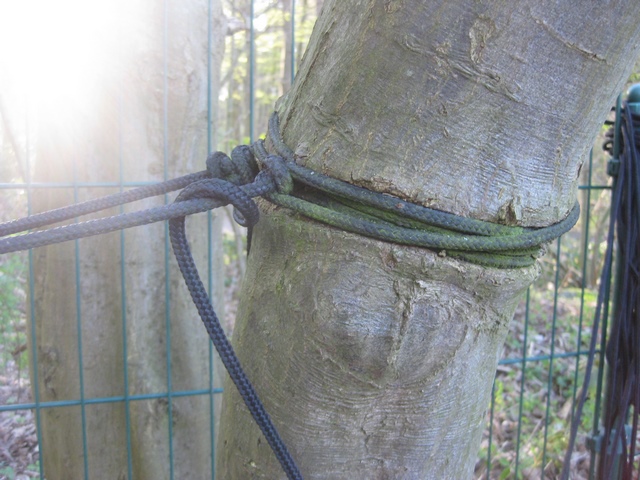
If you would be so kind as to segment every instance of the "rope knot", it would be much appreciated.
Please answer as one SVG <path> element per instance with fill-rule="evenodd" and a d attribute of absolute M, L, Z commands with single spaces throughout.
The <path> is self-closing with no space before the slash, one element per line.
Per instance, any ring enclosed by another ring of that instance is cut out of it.
<path fill-rule="evenodd" d="M 231 158 L 223 152 L 215 152 L 209 155 L 206 161 L 206 165 L 207 171 L 212 178 L 221 178 L 236 185 L 244 185 L 252 182 L 258 170 L 256 161 L 249 146 L 245 145 L 241 145 L 234 148 L 231 154 Z"/>
<path fill-rule="evenodd" d="M 256 204 L 248 194 L 240 187 L 226 180 L 218 178 L 211 178 L 198 181 L 191 184 L 184 188 L 176 198 L 174 202 L 180 202 L 193 199 L 211 198 L 225 202 L 234 206 L 234 219 L 243 226 L 249 227 L 255 225 L 259 219 L 259 210 Z"/>

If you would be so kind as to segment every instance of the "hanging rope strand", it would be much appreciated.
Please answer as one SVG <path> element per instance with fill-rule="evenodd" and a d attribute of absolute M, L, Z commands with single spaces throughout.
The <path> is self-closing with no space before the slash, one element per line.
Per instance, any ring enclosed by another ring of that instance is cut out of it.
<path fill-rule="evenodd" d="M 185 235 L 185 216 L 170 220 L 169 225 L 171 244 L 181 272 L 204 325 L 231 379 L 252 416 L 262 432 L 289 479 L 296 480 L 303 478 L 300 472 L 243 369 L 232 347 L 225 334 L 198 273 Z M 185 190 L 176 202 L 188 201 L 190 195 L 211 195 L 218 198 L 225 186 L 224 195 L 228 202 L 238 208 L 249 225 L 253 225 L 258 220 L 257 209 L 243 191 L 231 184 L 223 185 L 221 180 L 216 183 L 210 182 L 206 185 L 202 184 L 200 189 Z"/>

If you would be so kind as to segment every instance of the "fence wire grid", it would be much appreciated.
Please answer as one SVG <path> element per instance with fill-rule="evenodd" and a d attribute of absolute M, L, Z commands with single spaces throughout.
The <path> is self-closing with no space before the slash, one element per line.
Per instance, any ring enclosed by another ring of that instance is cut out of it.
<path fill-rule="evenodd" d="M 74 325 L 75 350 L 64 355 L 74 357 L 76 393 L 56 399 L 43 390 L 52 371 L 32 367 L 53 353 L 43 350 L 36 326 L 39 278 L 37 252 L 0 256 L 0 478 L 45 478 L 48 456 L 56 456 L 56 445 L 48 444 L 43 433 L 43 418 L 50 412 L 72 412 L 81 438 L 81 470 L 83 478 L 98 477 L 92 453 L 98 433 L 89 418 L 97 408 L 118 408 L 125 423 L 124 478 L 134 478 L 137 428 L 131 416 L 137 405 L 165 405 L 167 418 L 163 434 L 166 449 L 159 458 L 165 463 L 157 467 L 169 478 L 180 478 L 173 427 L 182 399 L 203 398 L 206 405 L 208 472 L 214 477 L 217 400 L 222 392 L 214 353 L 210 347 L 204 359 L 207 381 L 196 388 L 183 385 L 173 367 L 179 338 L 173 338 L 176 307 L 171 283 L 181 279 L 171 260 L 166 230 L 162 227 L 144 235 L 159 235 L 162 255 L 156 259 L 163 280 L 151 301 L 162 305 L 164 328 L 159 354 L 164 385 L 142 391 L 132 386 L 131 311 L 127 291 L 132 282 L 129 232 L 112 236 L 113 272 L 108 277 L 122 302 L 112 310 L 121 331 L 119 355 L 121 394 L 90 395 L 85 388 L 94 366 L 87 364 L 85 311 L 93 309 L 82 292 L 83 276 L 87 275 L 85 253 L 89 240 L 76 241 L 72 248 L 68 298 L 74 298 L 73 317 L 64 320 Z M 474 476 L 478 479 L 533 479 L 556 478 L 560 471 L 572 418 L 572 407 L 582 385 L 608 224 L 610 183 L 606 174 L 606 160 L 597 145 L 582 171 L 579 195 L 583 215 L 573 230 L 551 245 L 541 262 L 543 272 L 516 310 L 497 371 Z M 206 13 L 196 27 L 206 30 L 207 52 L 224 51 L 220 59 L 209 53 L 206 66 L 206 116 L 197 120 L 206 137 L 206 149 L 229 151 L 232 146 L 253 140 L 263 131 L 276 100 L 290 87 L 322 0 L 226 0 L 221 4 L 211 0 L 203 6 Z M 0 143 L 0 222 L 34 212 L 34 198 L 47 191 L 75 202 L 171 177 L 173 113 L 172 102 L 175 63 L 169 58 L 172 39 L 171 0 L 165 0 L 158 15 L 161 43 L 155 47 L 162 79 L 158 117 L 162 155 L 152 176 L 132 176 L 125 155 L 116 155 L 117 178 L 82 177 L 82 159 L 75 157 L 54 183 L 33 177 L 44 135 L 33 126 L 32 106 L 27 99 L 13 108 L 22 112 L 16 121 L 2 108 Z M 203 251 L 209 268 L 206 276 L 211 293 L 219 299 L 222 285 L 227 286 L 224 302 L 225 320 L 231 330 L 237 300 L 235 296 L 244 265 L 242 231 L 228 222 L 224 213 L 210 214 L 204 224 Z M 593 478 L 594 458 L 589 439 L 598 430 L 603 361 L 598 352 L 590 393 L 572 460 L 572 478 Z M 127 150 L 127 121 L 121 110 L 128 100 L 121 95 L 114 100 L 122 129 L 109 140 L 116 144 L 115 152 Z"/>

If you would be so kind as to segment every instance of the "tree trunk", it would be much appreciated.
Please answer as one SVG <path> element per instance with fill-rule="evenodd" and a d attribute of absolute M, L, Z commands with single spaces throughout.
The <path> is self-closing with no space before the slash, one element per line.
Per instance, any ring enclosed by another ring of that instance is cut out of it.
<path fill-rule="evenodd" d="M 204 395 L 171 399 L 162 392 L 209 389 L 209 341 L 168 250 L 164 224 L 157 224 L 79 241 L 77 246 L 67 243 L 34 250 L 33 268 L 35 281 L 33 318 L 36 336 L 37 374 L 40 401 L 58 401 L 161 393 L 160 398 L 43 409 L 40 451 L 46 477 L 50 480 L 77 478 L 127 479 L 129 461 L 135 479 L 162 479 L 170 477 L 169 456 L 171 451 L 175 478 L 207 478 L 211 470 L 210 396 Z M 165 11 L 162 3 L 148 2 L 136 12 L 121 12 L 121 22 L 114 38 L 119 39 L 117 65 L 106 64 L 87 79 L 95 89 L 93 100 L 70 108 L 69 122 L 59 123 L 57 118 L 40 117 L 35 180 L 42 182 L 153 182 L 205 169 L 207 150 L 208 59 L 211 55 L 213 101 L 217 101 L 217 73 L 222 57 L 222 11 L 218 1 L 189 0 L 169 3 Z M 212 257 L 207 252 L 207 217 L 201 216 L 189 221 L 193 251 L 198 264 L 222 272 L 220 242 L 215 241 Z M 69 188 L 34 189 L 33 205 L 36 212 L 74 202 L 74 190 Z M 118 188 L 76 188 L 78 201 L 117 192 Z M 214 51 L 208 49 L 208 3 L 212 4 Z M 216 305 L 222 305 L 221 283 L 214 275 L 212 288 Z M 124 207 L 129 210 L 165 203 L 164 197 Z M 215 217 L 211 229 L 212 238 L 220 238 L 220 221 Z M 86 437 L 86 473 L 83 458 Z"/>
<path fill-rule="evenodd" d="M 285 142 L 301 155 L 298 161 L 320 172 L 378 191 L 462 216 L 525 226 L 547 226 L 564 218 L 575 203 L 579 170 L 593 139 L 639 52 L 638 3 L 549 2 L 381 1 L 326 1 L 292 90 L 278 105 Z M 508 270 L 479 267 L 424 249 L 379 242 L 322 225 L 264 203 L 262 220 L 255 229 L 234 337 L 237 352 L 306 479 L 335 478 L 382 479 L 408 478 L 465 479 L 472 473 L 499 353 L 517 301 L 537 275 L 538 267 Z M 282 472 L 232 386 L 228 386 L 221 428 L 224 449 L 219 453 L 218 472 L 222 478 L 282 478 Z"/>

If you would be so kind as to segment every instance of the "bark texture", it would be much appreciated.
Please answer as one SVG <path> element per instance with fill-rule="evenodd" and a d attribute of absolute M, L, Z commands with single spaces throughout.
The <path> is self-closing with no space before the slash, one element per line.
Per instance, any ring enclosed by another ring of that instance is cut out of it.
<path fill-rule="evenodd" d="M 342 179 L 460 215 L 532 226 L 544 226 L 563 218 L 574 204 L 579 170 L 593 138 L 638 56 L 638 6 L 625 2 L 595 3 L 586 1 L 563 4 L 522 0 L 514 2 L 386 1 L 326 2 L 295 84 L 280 109 L 286 142 L 308 154 L 306 165 Z"/>
<path fill-rule="evenodd" d="M 156 224 L 127 231 L 123 238 L 125 256 L 122 260 L 120 233 L 80 240 L 76 265 L 75 244 L 69 243 L 34 250 L 34 312 L 37 373 L 40 401 L 78 400 L 81 396 L 80 375 L 82 369 L 84 399 L 125 396 L 125 371 L 128 375 L 128 395 L 209 388 L 209 342 L 169 251 L 163 224 Z M 170 3 L 145 2 L 144 9 L 135 3 L 123 11 L 119 28 L 115 34 L 118 63 L 90 73 L 95 100 L 70 111 L 66 122 L 40 115 L 35 180 L 42 182 L 119 182 L 121 165 L 124 182 L 158 181 L 204 169 L 207 152 L 207 125 L 208 55 L 215 67 L 221 62 L 221 42 L 210 52 L 208 45 L 208 1 L 190 0 Z M 169 456 L 171 440 L 175 478 L 207 478 L 212 470 L 209 396 L 191 396 L 172 400 L 172 439 L 169 435 L 169 405 L 166 396 L 157 399 L 87 405 L 42 410 L 40 451 L 47 480 L 85 478 L 83 434 L 87 442 L 88 478 L 126 479 L 128 460 L 132 463 L 133 479 L 164 479 L 170 477 Z M 207 218 L 202 215 L 188 222 L 195 260 L 204 268 L 210 260 L 214 271 L 221 271 L 221 251 L 207 252 Z M 73 188 L 34 190 L 33 205 L 36 212 L 74 202 Z M 78 201 L 117 192 L 117 188 L 77 188 Z M 222 38 L 220 2 L 213 2 L 213 38 Z M 129 211 L 165 202 L 161 197 L 125 207 Z M 130 413 L 131 457 L 127 451 L 126 408 Z M 213 278 L 216 304 L 221 305 L 221 285 Z M 220 236 L 220 221 L 214 218 L 211 234 Z M 170 350 L 172 375 L 168 378 L 166 351 Z M 217 76 L 210 87 L 217 98 Z M 123 329 L 126 314 L 126 359 Z M 83 433 L 83 414 L 87 425 Z"/>
<path fill-rule="evenodd" d="M 629 2 L 510 2 L 333 0 L 326 1 L 293 88 L 278 106 L 286 142 L 299 154 L 299 162 L 331 176 L 456 214 L 524 226 L 545 226 L 561 220 L 575 203 L 578 173 L 592 140 L 640 51 L 640 6 Z M 456 261 L 425 250 L 378 242 L 318 224 L 264 204 L 264 216 L 255 231 L 234 337 L 239 355 L 306 478 L 409 479 L 463 479 L 471 476 L 498 356 L 508 324 L 519 297 L 536 276 L 538 267 L 516 270 L 494 270 Z M 223 413 L 218 472 L 222 478 L 283 478 L 281 470 L 230 384 Z"/>

